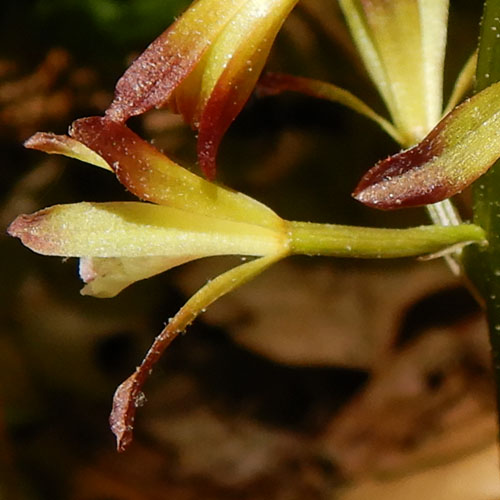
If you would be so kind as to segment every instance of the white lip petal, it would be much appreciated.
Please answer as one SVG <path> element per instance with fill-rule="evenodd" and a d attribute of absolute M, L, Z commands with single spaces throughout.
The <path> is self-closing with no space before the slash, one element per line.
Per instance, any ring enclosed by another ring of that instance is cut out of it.
<path fill-rule="evenodd" d="M 88 295 L 103 298 L 109 298 L 115 296 L 127 287 L 137 281 L 149 278 L 190 261 L 199 258 L 199 256 L 165 257 L 161 256 L 154 256 L 152 257 L 112 258 L 89 258 L 85 257 L 80 259 L 79 268 L 80 277 L 86 283 L 85 287 L 81 290 L 82 295 Z"/>

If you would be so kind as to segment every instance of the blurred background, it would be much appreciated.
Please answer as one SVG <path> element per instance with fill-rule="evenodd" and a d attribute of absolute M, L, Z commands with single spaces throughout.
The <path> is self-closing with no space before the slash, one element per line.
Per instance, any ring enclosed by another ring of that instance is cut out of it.
<path fill-rule="evenodd" d="M 35 255 L 4 233 L 15 216 L 58 203 L 132 199 L 111 174 L 76 161 L 25 150 L 21 143 L 37 131 L 64 133 L 75 118 L 101 114 L 111 102 L 114 84 L 130 62 L 191 2 L 183 0 L 4 0 L 0 17 L 0 224 L 1 279 L 0 300 L 0 499 L 13 500 L 287 499 L 383 499 L 416 498 L 500 498 L 492 496 L 447 496 L 447 485 L 462 477 L 472 489 L 489 487 L 494 469 L 495 416 L 486 332 L 478 306 L 441 261 L 359 262 L 317 258 L 290 258 L 209 309 L 168 351 L 145 388 L 148 401 L 138 414 L 135 443 L 126 454 L 117 455 L 107 420 L 115 387 L 133 371 L 164 322 L 207 280 L 231 264 L 231 258 L 214 258 L 195 262 L 127 289 L 115 299 L 81 297 L 76 261 Z M 395 227 L 427 223 L 422 209 L 383 214 L 362 207 L 349 196 L 361 175 L 378 160 L 396 151 L 396 145 L 370 122 L 336 105 L 289 94 L 263 98 L 254 95 L 223 141 L 219 157 L 219 180 L 260 200 L 288 219 Z M 383 113 L 382 105 L 357 58 L 335 0 L 302 0 L 285 24 L 268 63 L 269 69 L 324 79 L 349 89 Z M 177 161 L 197 172 L 194 134 L 175 116 L 162 109 L 132 120 L 130 125 Z M 452 0 L 445 85 L 448 96 L 456 75 L 476 45 L 481 2 Z"/>

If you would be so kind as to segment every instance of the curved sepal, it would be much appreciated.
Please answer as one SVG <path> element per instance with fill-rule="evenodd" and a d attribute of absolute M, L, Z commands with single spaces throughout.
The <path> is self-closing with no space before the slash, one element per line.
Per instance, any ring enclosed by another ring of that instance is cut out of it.
<path fill-rule="evenodd" d="M 247 0 L 199 0 L 189 7 L 179 19 L 155 40 L 148 47 L 127 70 L 117 83 L 115 90 L 115 97 L 106 114 L 115 121 L 124 122 L 130 117 L 141 114 L 155 107 L 159 107 L 165 104 L 173 91 L 192 71 L 221 31 Z"/>
<path fill-rule="evenodd" d="M 116 86 L 115 99 L 107 111 L 107 116 L 114 121 L 124 122 L 131 116 L 140 114 L 154 107 L 169 105 L 176 111 L 182 114 L 187 122 L 198 131 L 198 155 L 200 166 L 208 179 L 215 178 L 215 159 L 219 145 L 225 132 L 242 108 L 250 95 L 261 72 L 275 37 L 283 22 L 298 0 L 234 0 L 223 2 L 216 0 L 200 0 L 187 10 L 177 22 L 156 40 L 132 65 L 125 73 Z"/>
<path fill-rule="evenodd" d="M 246 3 L 221 34 L 210 50 L 204 62 L 202 84 L 200 88 L 199 121 L 192 124 L 198 129 L 198 157 L 200 165 L 207 178 L 214 179 L 216 171 L 216 155 L 223 136 L 247 101 L 261 73 L 270 51 L 273 42 L 283 22 L 298 0 L 261 0 Z"/>
<path fill-rule="evenodd" d="M 500 157 L 500 82 L 487 88 L 463 103 L 441 121 L 422 142 L 407 150 L 383 160 L 373 167 L 361 180 L 353 194 L 357 200 L 369 206 L 387 210 L 436 203 L 457 194 L 479 177 Z"/>
<path fill-rule="evenodd" d="M 254 278 L 270 266 L 284 257 L 287 253 L 279 253 L 273 255 L 256 259 L 229 270 L 210 281 L 191 297 L 172 319 L 155 340 L 141 364 L 132 375 L 119 386 L 114 394 L 112 411 L 110 417 L 111 428 L 116 438 L 118 451 L 125 451 L 132 441 L 133 437 L 133 431 L 138 402 L 144 399 L 142 388 L 156 363 L 164 351 L 179 334 L 184 331 L 189 324 L 210 305 L 221 297 Z"/>
<path fill-rule="evenodd" d="M 216 185 L 192 173 L 171 160 L 124 125 L 101 117 L 91 117 L 78 120 L 71 127 L 71 135 L 97 153 L 111 165 L 120 182 L 130 191 L 142 200 L 178 208 L 194 213 L 230 220 L 250 223 L 275 229 L 282 228 L 282 219 L 266 206 L 243 194 Z"/>
<path fill-rule="evenodd" d="M 57 135 L 52 133 L 38 132 L 24 142 L 24 146 L 29 149 L 35 149 L 50 154 L 58 154 L 83 161 L 107 170 L 112 171 L 108 163 L 100 156 L 92 150 L 80 142 L 66 135 Z"/>
<path fill-rule="evenodd" d="M 266 73 L 260 80 L 258 86 L 258 93 L 263 96 L 270 95 L 274 95 L 288 91 L 297 92 L 317 98 L 327 100 L 341 104 L 362 115 L 372 120 L 376 123 L 400 144 L 404 143 L 404 139 L 390 122 L 381 116 L 360 99 L 350 92 L 331 83 L 304 77 L 294 76 L 289 74 L 279 73 Z"/>

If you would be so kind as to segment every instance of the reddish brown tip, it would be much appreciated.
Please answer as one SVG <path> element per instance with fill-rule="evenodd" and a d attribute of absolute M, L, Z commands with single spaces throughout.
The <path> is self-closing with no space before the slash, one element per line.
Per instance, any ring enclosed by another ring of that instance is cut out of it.
<path fill-rule="evenodd" d="M 136 373 L 134 373 L 119 386 L 115 392 L 113 400 L 112 410 L 109 419 L 111 430 L 116 437 L 117 451 L 122 452 L 128 448 L 133 439 L 133 429 L 137 405 L 133 404 L 137 397 L 140 391 L 136 379 Z"/>
<path fill-rule="evenodd" d="M 7 233 L 13 237 L 19 238 L 23 244 L 35 252 L 46 255 L 52 255 L 57 254 L 53 235 L 44 234 L 41 227 L 50 210 L 51 209 L 44 209 L 32 214 L 20 215 L 11 223 L 7 229 Z"/>
<path fill-rule="evenodd" d="M 427 168 L 429 163 L 438 155 L 442 149 L 440 142 L 435 133 L 431 133 L 419 144 L 379 162 L 363 176 L 352 195 L 355 199 L 368 206 L 384 210 L 389 210 L 414 206 L 418 206 L 437 202 L 447 196 L 448 184 L 437 172 L 431 171 Z"/>
<path fill-rule="evenodd" d="M 23 143 L 24 147 L 30 149 L 46 151 L 49 146 L 53 144 L 56 136 L 55 134 L 49 133 L 37 132 Z"/>

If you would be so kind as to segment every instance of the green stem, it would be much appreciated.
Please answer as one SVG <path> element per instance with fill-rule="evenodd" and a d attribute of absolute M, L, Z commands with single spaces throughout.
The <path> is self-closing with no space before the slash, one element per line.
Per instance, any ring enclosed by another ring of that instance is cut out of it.
<path fill-rule="evenodd" d="M 452 202 L 448 199 L 431 205 L 427 205 L 426 208 L 431 221 L 435 224 L 445 226 L 456 226 L 462 223 L 460 216 Z M 462 265 L 461 258 L 462 250 L 461 248 L 445 256 L 445 259 L 449 267 L 454 274 L 458 276 L 458 275 L 462 274 Z"/>
<path fill-rule="evenodd" d="M 473 185 L 474 207 L 474 222 L 485 229 L 488 243 L 488 247 L 471 249 L 465 253 L 465 266 L 469 275 L 485 302 L 492 350 L 494 374 L 497 388 L 497 400 L 500 410 L 500 202 L 500 164 L 498 161 L 490 170 Z M 478 63 L 476 77 L 476 92 L 500 80 L 500 0 L 485 0 L 479 45 Z"/>
<path fill-rule="evenodd" d="M 391 258 L 415 256 L 445 251 L 458 245 L 463 245 L 473 242 L 483 242 L 485 232 L 479 227 L 472 224 L 463 224 L 456 226 L 442 226 L 434 225 L 417 227 L 405 229 L 387 229 L 298 222 L 287 222 L 290 241 L 289 245 L 291 254 L 321 255 L 326 256 L 366 258 Z"/>

